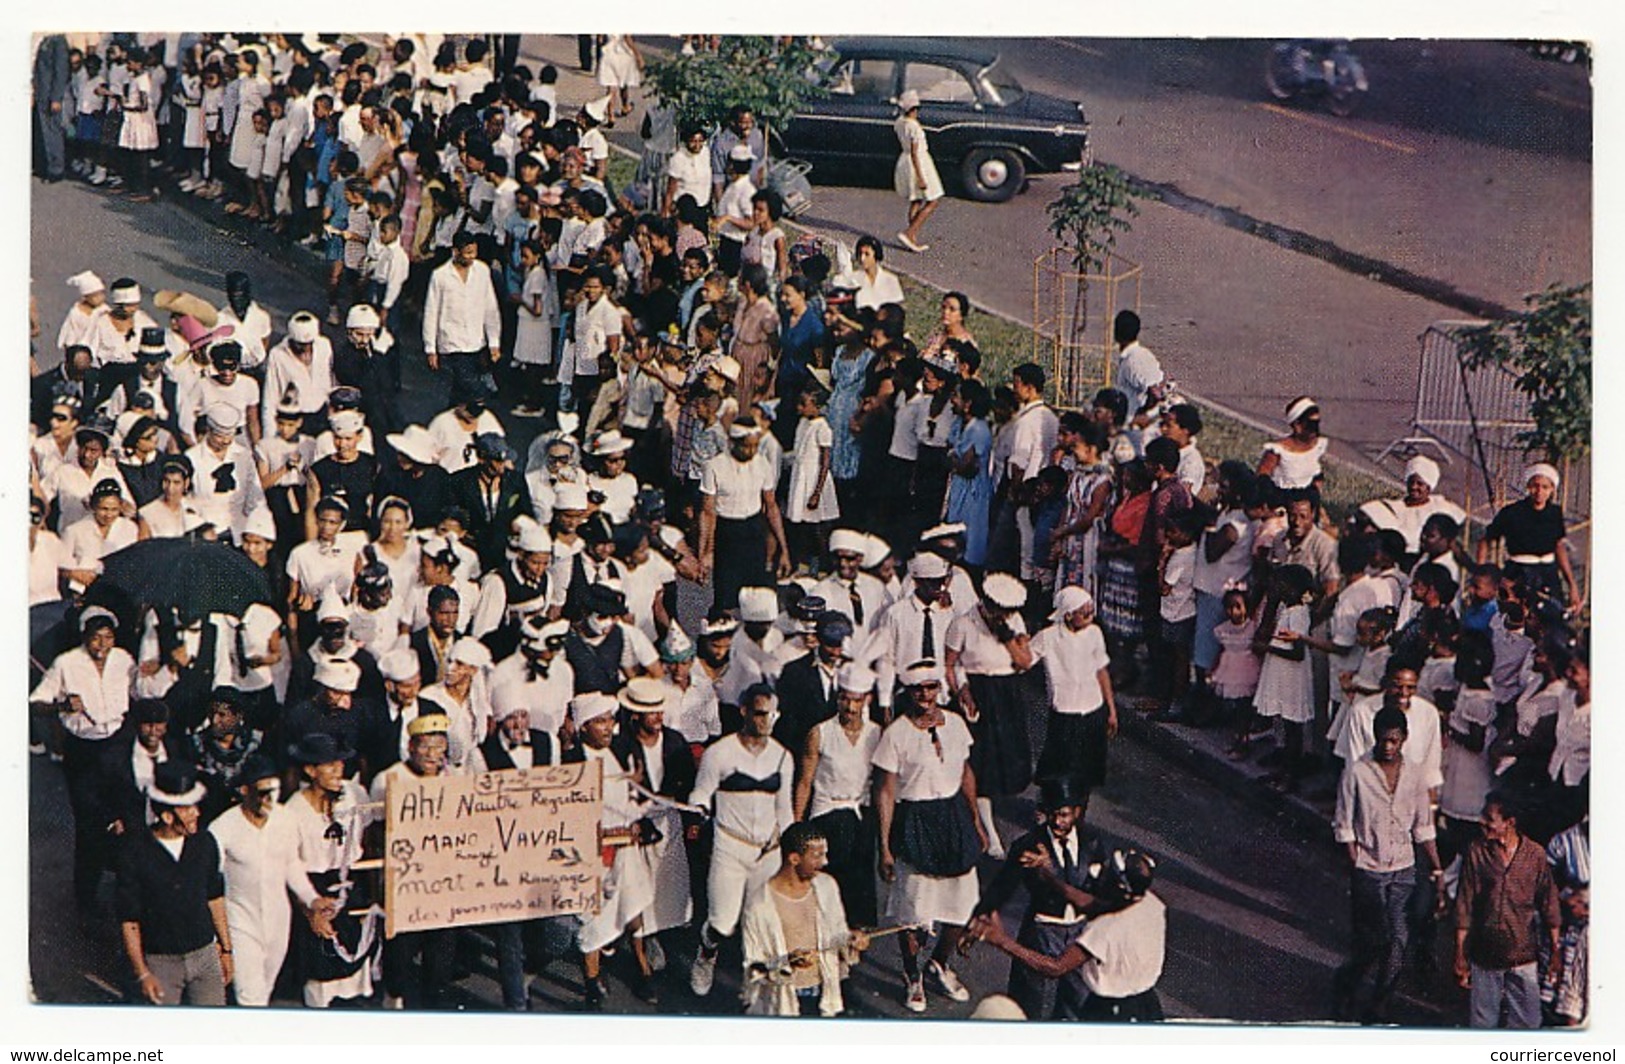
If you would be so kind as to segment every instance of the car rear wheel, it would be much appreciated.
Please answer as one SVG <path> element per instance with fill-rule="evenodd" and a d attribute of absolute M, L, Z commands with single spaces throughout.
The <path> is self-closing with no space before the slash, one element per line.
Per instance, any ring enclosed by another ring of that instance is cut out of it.
<path fill-rule="evenodd" d="M 966 155 L 961 166 L 961 178 L 967 197 L 984 202 L 1006 202 L 1024 187 L 1026 177 L 1025 166 L 1019 155 L 1007 149 L 997 148 L 975 148 Z"/>

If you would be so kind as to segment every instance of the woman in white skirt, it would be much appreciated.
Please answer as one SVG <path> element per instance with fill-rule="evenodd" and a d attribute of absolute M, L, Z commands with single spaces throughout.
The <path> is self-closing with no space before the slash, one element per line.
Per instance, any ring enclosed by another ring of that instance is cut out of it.
<path fill-rule="evenodd" d="M 814 563 L 831 526 L 841 516 L 833 478 L 830 474 L 834 439 L 833 430 L 823 411 L 829 397 L 827 369 L 813 368 L 799 395 L 781 397 L 796 402 L 795 412 L 799 419 L 793 447 L 793 459 L 786 498 L 785 516 L 788 526 L 793 560 L 798 564 Z"/>
<path fill-rule="evenodd" d="M 607 126 L 614 127 L 614 118 L 630 114 L 633 109 L 628 90 L 639 87 L 643 68 L 643 58 L 629 35 L 608 35 L 603 38 L 602 50 L 597 80 L 599 84 L 609 90 L 611 113 Z"/>
<path fill-rule="evenodd" d="M 539 416 L 543 411 L 543 384 L 554 375 L 553 333 L 559 314 L 557 291 L 540 242 L 531 238 L 520 245 L 520 261 L 524 272 L 521 290 L 514 298 L 518 306 L 513 361 L 521 377 L 520 403 L 513 408 L 514 415 L 524 417 Z"/>
<path fill-rule="evenodd" d="M 920 252 L 927 251 L 930 246 L 919 242 L 921 227 L 934 211 L 945 191 L 929 150 L 925 132 L 919 120 L 920 97 L 915 90 L 907 90 L 900 96 L 898 103 L 901 113 L 894 127 L 902 150 L 894 170 L 894 188 L 908 202 L 908 227 L 898 234 L 899 242 L 911 251 Z"/>
<path fill-rule="evenodd" d="M 888 923 L 914 926 L 900 936 L 907 990 L 906 1005 L 911 1012 L 923 1012 L 927 1005 L 919 955 L 932 926 L 940 924 L 940 933 L 923 975 L 931 977 L 933 988 L 954 1001 L 967 1001 L 970 995 L 949 965 L 980 896 L 975 866 L 988 844 L 976 814 L 976 778 L 970 766 L 971 733 L 960 716 L 945 713 L 940 702 L 944 672 L 938 663 L 929 659 L 909 666 L 899 678 L 907 690 L 907 714 L 888 725 L 873 755 L 880 848 L 880 874 L 891 886 L 886 908 Z"/>
<path fill-rule="evenodd" d="M 121 106 L 124 117 L 119 136 L 119 147 L 124 152 L 127 169 L 126 183 L 133 193 L 131 201 L 148 202 L 153 199 L 148 168 L 151 154 L 160 145 L 156 118 L 157 100 L 150 75 L 146 70 L 146 55 L 140 48 L 131 48 L 126 63 L 129 75 L 124 84 Z"/>

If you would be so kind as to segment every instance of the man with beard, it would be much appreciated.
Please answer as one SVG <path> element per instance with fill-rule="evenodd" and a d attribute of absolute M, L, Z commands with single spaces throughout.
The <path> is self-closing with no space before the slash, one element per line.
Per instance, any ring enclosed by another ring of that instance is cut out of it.
<path fill-rule="evenodd" d="M 233 978 L 233 946 L 227 919 L 219 852 L 213 836 L 201 832 L 197 804 L 205 794 L 190 766 L 174 760 L 159 766 L 145 791 L 155 819 L 120 848 L 117 906 L 125 951 L 142 997 L 151 1004 L 225 1005 L 225 987 Z"/>
<path fill-rule="evenodd" d="M 273 761 L 258 752 L 247 758 L 237 776 L 238 805 L 223 812 L 207 829 L 218 847 L 224 881 L 226 915 L 234 954 L 236 1004 L 248 1007 L 266 1007 L 288 952 L 292 917 L 291 893 L 311 897 L 310 881 L 298 865 L 297 840 L 290 829 L 290 812 L 279 804 L 280 778 Z"/>

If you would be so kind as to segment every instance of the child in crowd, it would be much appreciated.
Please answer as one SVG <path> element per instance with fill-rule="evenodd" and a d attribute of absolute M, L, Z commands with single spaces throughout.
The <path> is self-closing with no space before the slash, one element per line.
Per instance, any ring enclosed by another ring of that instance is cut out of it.
<path fill-rule="evenodd" d="M 1205 523 L 1206 515 L 1197 508 L 1179 514 L 1166 530 L 1158 571 L 1162 641 L 1168 651 L 1166 693 L 1160 708 L 1162 717 L 1192 723 L 1193 713 L 1186 703 L 1190 685 L 1190 665 L 1193 648 L 1196 617 L 1194 582 L 1196 555 L 1195 541 Z"/>
<path fill-rule="evenodd" d="M 1459 685 L 1455 676 L 1458 643 L 1461 633 L 1459 622 L 1450 613 L 1441 613 L 1431 620 L 1429 635 L 1431 636 L 1429 654 L 1419 673 L 1417 695 L 1435 705 L 1443 713 L 1448 713 Z"/>
<path fill-rule="evenodd" d="M 719 224 L 717 246 L 718 266 L 729 279 L 737 276 L 743 262 L 743 249 L 754 227 L 753 198 L 758 190 L 749 177 L 755 160 L 749 148 L 741 144 L 735 147 L 726 164 L 728 183 L 717 204 L 716 219 Z"/>
<path fill-rule="evenodd" d="M 1303 565 L 1285 565 L 1276 570 L 1254 642 L 1254 649 L 1264 656 L 1254 703 L 1256 712 L 1265 719 L 1279 718 L 1283 721 L 1285 752 L 1282 770 L 1271 778 L 1269 785 L 1282 792 L 1294 792 L 1305 769 L 1304 754 L 1305 726 L 1313 721 L 1315 712 L 1313 674 L 1302 637 L 1309 632 L 1311 621 L 1310 607 L 1315 587 L 1313 574 Z"/>
<path fill-rule="evenodd" d="M 378 249 L 369 277 L 370 287 L 368 301 L 378 308 L 385 321 L 386 328 L 394 335 L 401 335 L 401 298 L 410 275 L 411 265 L 402 240 L 402 219 L 394 214 L 386 214 L 377 225 Z"/>
<path fill-rule="evenodd" d="M 328 298 L 328 323 L 333 326 L 341 324 L 340 301 L 343 293 L 357 293 L 372 223 L 371 216 L 366 207 L 367 183 L 363 177 L 353 176 L 345 181 L 343 194 L 346 207 L 346 223 L 339 231 L 343 242 L 342 255 L 337 273 L 330 272 Z"/>
<path fill-rule="evenodd" d="M 1047 466 L 1037 476 L 1030 509 L 1033 532 L 1033 544 L 1030 568 L 1034 580 L 1047 598 L 1054 588 L 1056 577 L 1056 564 L 1052 555 L 1053 533 L 1060 524 L 1066 510 L 1066 495 L 1070 475 L 1059 466 Z"/>
<path fill-rule="evenodd" d="M 761 189 L 751 197 L 751 228 L 742 252 L 742 261 L 747 264 L 754 263 L 762 265 L 770 281 L 771 295 L 775 296 L 791 271 L 785 235 L 779 223 L 783 213 L 783 202 L 779 193 L 771 189 Z"/>
<path fill-rule="evenodd" d="M 1461 620 L 1463 630 L 1489 633 L 1492 622 L 1499 612 L 1497 595 L 1501 574 L 1499 567 L 1489 563 L 1472 566 L 1465 584 Z"/>
<path fill-rule="evenodd" d="M 1230 752 L 1231 759 L 1242 760 L 1248 757 L 1254 722 L 1253 701 L 1257 691 L 1262 661 L 1253 645 L 1258 627 L 1258 619 L 1252 612 L 1248 594 L 1243 587 L 1230 587 L 1223 594 L 1222 602 L 1225 620 L 1216 626 L 1213 633 L 1221 648 L 1219 659 L 1208 677 L 1213 693 L 1221 702 L 1223 719 L 1231 722 L 1237 731 Z"/>
<path fill-rule="evenodd" d="M 830 393 L 818 379 L 810 379 L 797 399 L 796 413 L 800 419 L 796 431 L 786 499 L 786 518 L 793 562 L 798 566 L 814 565 L 833 524 L 841 515 L 830 467 L 834 440 L 832 427 L 823 414 Z"/>
<path fill-rule="evenodd" d="M 352 196 L 347 190 L 347 182 L 359 172 L 359 159 L 353 151 L 344 150 L 335 155 L 329 173 L 329 181 L 322 208 L 325 241 L 324 257 L 328 267 L 329 323 L 338 324 L 337 299 L 346 257 L 346 242 L 344 235 L 348 228 Z"/>
<path fill-rule="evenodd" d="M 1448 867 L 1480 833 L 1479 823 L 1484 803 L 1494 781 L 1489 750 L 1495 738 L 1496 705 L 1488 684 L 1493 651 L 1486 635 L 1468 631 L 1460 637 L 1454 662 L 1454 677 L 1459 686 L 1446 721 L 1440 768 L 1444 778 L 1439 794 L 1440 823 L 1438 841 L 1441 862 Z"/>

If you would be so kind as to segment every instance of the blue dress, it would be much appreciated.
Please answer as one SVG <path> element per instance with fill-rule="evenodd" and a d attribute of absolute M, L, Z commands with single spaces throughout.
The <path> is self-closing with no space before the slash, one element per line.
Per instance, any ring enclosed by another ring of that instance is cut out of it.
<path fill-rule="evenodd" d="M 808 380 L 818 349 L 823 345 L 827 332 L 821 317 L 809 307 L 794 323 L 783 323 L 780 335 L 780 359 L 775 392 L 787 406 L 783 409 L 793 410 L 796 399 Z"/>
<path fill-rule="evenodd" d="M 986 558 L 993 484 L 989 468 L 989 458 L 992 446 L 992 432 L 986 421 L 981 419 L 956 420 L 950 432 L 948 446 L 955 465 L 963 461 L 965 455 L 974 451 L 976 458 L 975 474 L 969 477 L 954 473 L 950 476 L 945 515 L 946 522 L 962 522 L 966 525 L 964 562 L 974 566 L 984 565 Z"/>
<path fill-rule="evenodd" d="M 827 409 L 827 417 L 833 429 L 834 441 L 831 458 L 831 474 L 836 480 L 850 481 L 858 476 L 861 454 L 860 439 L 850 431 L 850 423 L 859 408 L 867 370 L 875 354 L 865 347 L 855 359 L 838 354 L 831 360 L 832 392 Z"/>

